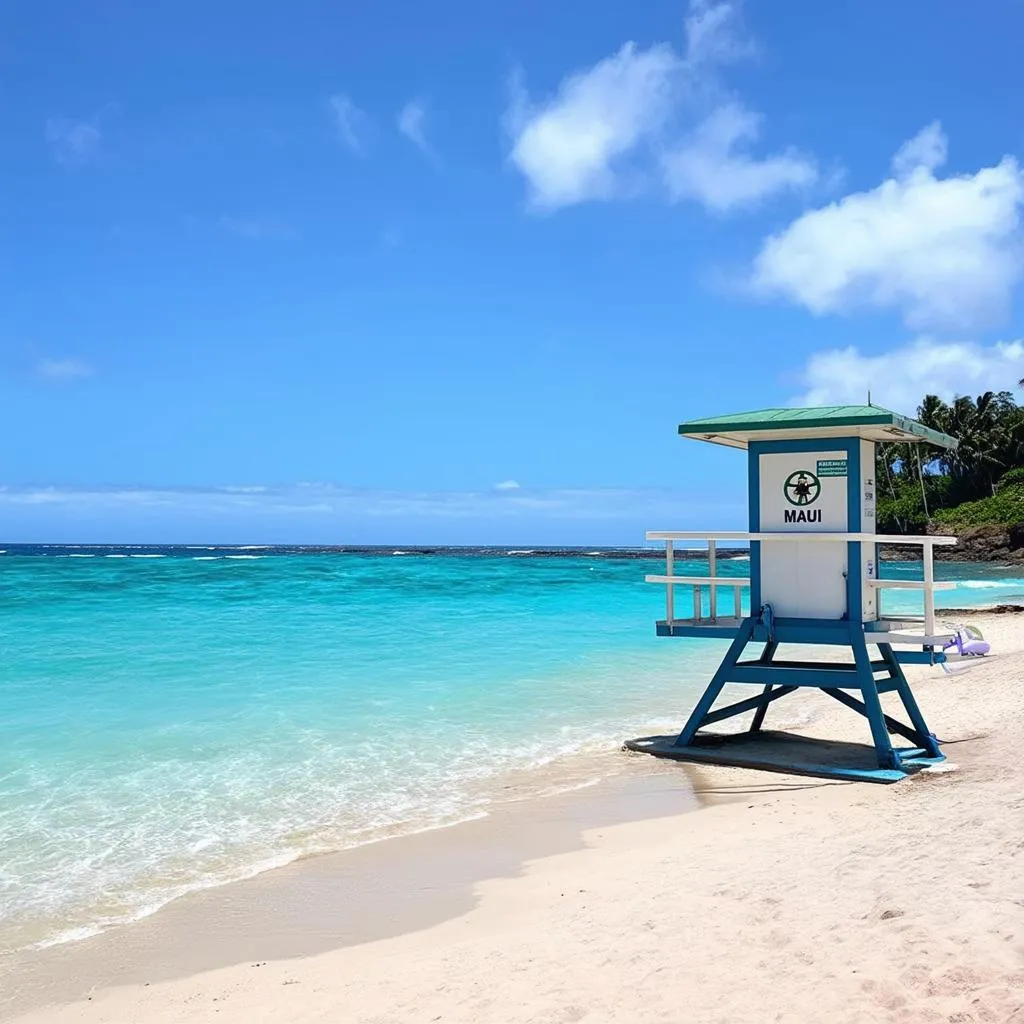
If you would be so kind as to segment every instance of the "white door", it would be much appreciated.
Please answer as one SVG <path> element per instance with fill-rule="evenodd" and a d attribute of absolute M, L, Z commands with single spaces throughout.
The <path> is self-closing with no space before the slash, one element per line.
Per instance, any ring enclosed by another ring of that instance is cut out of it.
<path fill-rule="evenodd" d="M 849 481 L 846 451 L 826 451 L 819 452 L 762 454 L 759 458 L 760 529 L 764 532 L 794 533 L 794 541 L 766 541 L 761 544 L 761 600 L 772 605 L 777 616 L 825 619 L 840 619 L 846 615 L 847 542 L 821 542 L 798 539 L 815 533 L 848 532 L 847 490 Z"/>

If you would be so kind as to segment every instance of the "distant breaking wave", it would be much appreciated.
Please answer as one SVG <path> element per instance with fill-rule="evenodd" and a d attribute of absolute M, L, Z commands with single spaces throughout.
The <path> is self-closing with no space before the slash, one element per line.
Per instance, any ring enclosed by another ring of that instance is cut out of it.
<path fill-rule="evenodd" d="M 957 586 L 967 589 L 1012 589 L 1018 587 L 1024 589 L 1024 579 L 1015 579 L 1010 578 L 998 580 L 967 580 L 957 582 Z"/>

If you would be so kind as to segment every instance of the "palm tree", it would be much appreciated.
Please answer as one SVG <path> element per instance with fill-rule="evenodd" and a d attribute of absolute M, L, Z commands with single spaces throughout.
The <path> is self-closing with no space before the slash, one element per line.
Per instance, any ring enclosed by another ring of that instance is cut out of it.
<path fill-rule="evenodd" d="M 924 425 L 954 437 L 958 443 L 956 449 L 943 451 L 927 464 L 921 462 L 926 455 L 916 445 L 878 444 L 876 473 L 880 484 L 887 484 L 889 513 L 900 530 L 913 503 L 928 516 L 929 510 L 994 494 L 997 481 L 1010 469 L 1024 465 L 1024 406 L 1018 405 L 1010 391 L 989 391 L 975 397 L 959 396 L 949 403 L 934 395 L 925 395 L 917 411 L 917 418 Z M 1024 377 L 1017 383 L 1024 389 Z"/>
<path fill-rule="evenodd" d="M 950 410 L 948 405 L 940 398 L 933 394 L 927 394 L 918 408 L 917 415 L 919 422 L 933 429 L 944 431 L 948 423 Z"/>
<path fill-rule="evenodd" d="M 947 431 L 958 440 L 958 447 L 945 456 L 949 472 L 965 499 L 981 497 L 994 492 L 994 484 L 1002 469 L 1006 442 L 1004 422 L 1005 412 L 1001 396 L 989 391 L 973 399 L 966 396 L 958 397 L 950 408 Z"/>

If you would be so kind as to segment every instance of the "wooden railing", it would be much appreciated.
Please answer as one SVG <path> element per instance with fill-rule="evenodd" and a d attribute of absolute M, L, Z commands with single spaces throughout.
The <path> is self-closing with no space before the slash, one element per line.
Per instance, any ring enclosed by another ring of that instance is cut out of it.
<path fill-rule="evenodd" d="M 724 540 L 744 542 L 792 542 L 796 540 L 812 542 L 857 542 L 922 547 L 923 580 L 895 580 L 865 578 L 863 583 L 878 590 L 889 589 L 921 589 L 923 593 L 925 638 L 932 638 L 935 631 L 934 591 L 954 588 L 955 584 L 934 581 L 933 547 L 955 545 L 956 537 L 915 535 L 911 536 L 882 535 L 870 533 L 820 533 L 664 531 L 651 531 L 646 534 L 646 540 L 666 542 L 666 571 L 664 575 L 646 575 L 645 581 L 664 585 L 666 589 L 666 621 L 670 624 L 676 621 L 674 587 L 690 584 L 694 589 L 694 621 L 703 622 L 703 588 L 709 589 L 709 622 L 717 622 L 717 591 L 724 587 L 733 589 L 735 616 L 741 618 L 741 590 L 750 585 L 750 579 L 717 575 L 717 543 Z M 686 542 L 683 547 L 707 549 L 709 569 L 707 576 L 679 576 L 674 573 L 675 556 L 679 542 Z"/>

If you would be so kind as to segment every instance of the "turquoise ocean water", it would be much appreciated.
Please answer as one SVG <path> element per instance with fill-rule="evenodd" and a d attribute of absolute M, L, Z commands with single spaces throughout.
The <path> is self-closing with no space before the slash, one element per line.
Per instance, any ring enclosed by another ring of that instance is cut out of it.
<path fill-rule="evenodd" d="M 473 817 L 507 790 L 509 779 L 590 752 L 603 752 L 648 729 L 676 727 L 723 651 L 719 642 L 657 640 L 652 623 L 663 614 L 663 589 L 642 581 L 662 563 L 589 553 L 547 558 L 525 552 L 309 553 L 258 548 L 7 548 L 0 563 L 0 951 L 84 937 L 109 924 L 142 916 L 185 891 L 238 878 L 308 853 L 335 849 Z M 1024 601 L 1024 581 L 1008 569 L 942 564 L 937 576 L 957 580 L 957 590 L 941 595 L 947 607 Z M 748 562 L 730 559 L 719 571 L 744 576 Z M 914 566 L 884 565 L 884 575 L 914 575 Z M 911 610 L 913 594 L 890 594 Z M 688 596 L 681 591 L 676 608 L 684 615 Z"/>

